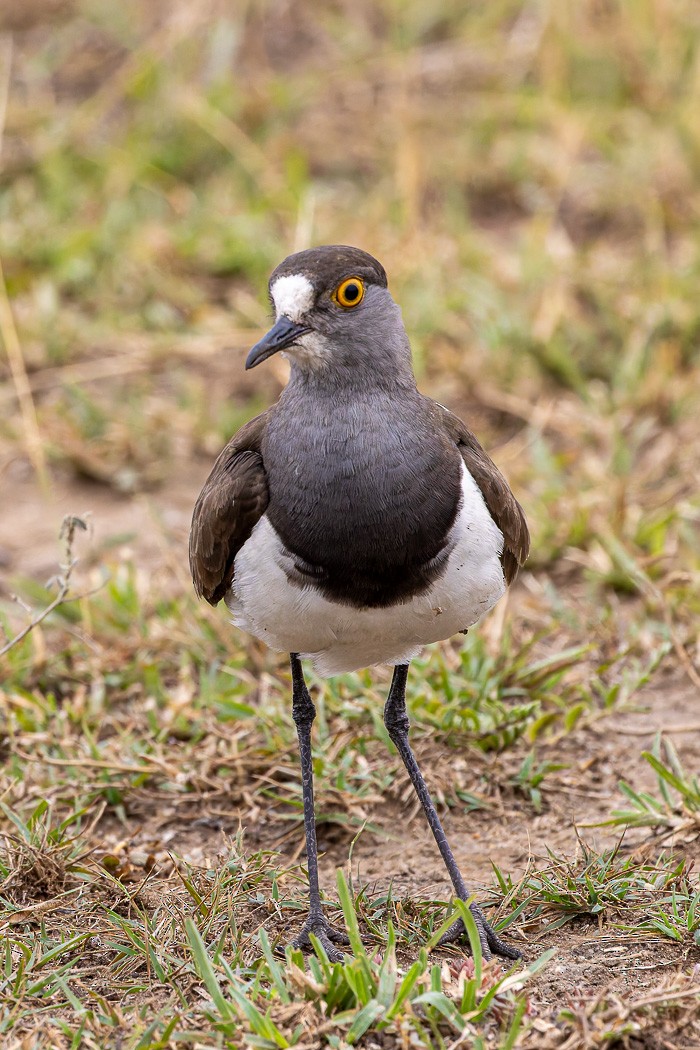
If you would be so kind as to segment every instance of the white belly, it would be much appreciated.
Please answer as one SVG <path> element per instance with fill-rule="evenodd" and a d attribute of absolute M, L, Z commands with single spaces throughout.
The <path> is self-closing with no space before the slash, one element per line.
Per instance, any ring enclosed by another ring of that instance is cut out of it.
<path fill-rule="evenodd" d="M 491 517 L 480 491 L 465 466 L 463 473 L 461 506 L 450 536 L 452 548 L 444 574 L 418 597 L 389 607 L 356 609 L 328 600 L 311 586 L 300 587 L 288 581 L 284 566 L 292 561 L 266 515 L 262 517 L 236 558 L 233 584 L 226 597 L 234 624 L 266 642 L 273 649 L 311 657 L 318 673 L 327 676 L 381 663 L 404 663 L 414 657 L 423 645 L 447 638 L 471 626 L 498 601 L 506 589 L 500 558 L 504 538 Z"/>

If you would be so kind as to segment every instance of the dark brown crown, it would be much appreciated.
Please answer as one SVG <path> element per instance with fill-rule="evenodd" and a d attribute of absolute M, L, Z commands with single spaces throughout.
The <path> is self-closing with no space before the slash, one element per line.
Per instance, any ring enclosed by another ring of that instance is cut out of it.
<path fill-rule="evenodd" d="M 355 276 L 363 278 L 367 283 L 387 287 L 387 276 L 385 270 L 374 257 L 360 249 L 351 246 L 339 245 L 325 245 L 295 253 L 289 256 L 278 265 L 270 277 L 270 287 L 280 277 L 295 274 L 300 274 L 308 278 L 317 292 L 336 287 L 344 278 Z"/>

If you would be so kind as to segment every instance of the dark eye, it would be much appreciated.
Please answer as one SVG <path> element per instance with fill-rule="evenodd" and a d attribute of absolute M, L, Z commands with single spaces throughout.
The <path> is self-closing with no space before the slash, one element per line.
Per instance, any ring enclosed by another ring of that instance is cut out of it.
<path fill-rule="evenodd" d="M 341 282 L 333 294 L 332 298 L 341 306 L 345 308 L 351 308 L 357 306 L 363 299 L 365 290 L 363 281 L 357 277 L 350 277 Z"/>

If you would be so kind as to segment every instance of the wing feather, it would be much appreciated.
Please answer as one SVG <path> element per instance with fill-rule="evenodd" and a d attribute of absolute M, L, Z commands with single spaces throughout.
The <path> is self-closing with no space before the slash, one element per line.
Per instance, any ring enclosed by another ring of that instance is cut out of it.
<path fill-rule="evenodd" d="M 214 606 L 224 597 L 233 580 L 235 558 L 267 508 L 269 498 L 267 478 L 261 454 L 261 440 L 267 421 L 267 411 L 246 424 L 229 442 L 219 456 L 196 502 L 193 514 L 189 543 L 190 568 L 196 593 Z"/>
<path fill-rule="evenodd" d="M 448 432 L 457 445 L 467 468 L 481 491 L 490 514 L 504 536 L 504 547 L 501 559 L 506 583 L 510 584 L 515 578 L 519 569 L 525 561 L 529 552 L 530 536 L 523 510 L 513 494 L 505 478 L 484 450 L 474 435 L 457 416 L 440 406 L 443 412 L 442 421 Z"/>

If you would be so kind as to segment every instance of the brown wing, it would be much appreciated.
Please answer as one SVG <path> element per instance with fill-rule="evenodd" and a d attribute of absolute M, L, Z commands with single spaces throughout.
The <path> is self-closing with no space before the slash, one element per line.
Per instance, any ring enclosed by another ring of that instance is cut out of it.
<path fill-rule="evenodd" d="M 530 536 L 523 510 L 511 491 L 507 481 L 483 449 L 477 439 L 459 418 L 440 406 L 442 410 L 442 423 L 458 446 L 466 466 L 481 491 L 492 518 L 504 536 L 504 548 L 501 558 L 506 583 L 510 584 L 527 557 L 530 545 Z"/>
<path fill-rule="evenodd" d="M 235 557 L 266 510 L 269 498 L 267 479 L 261 455 L 261 440 L 267 421 L 267 412 L 252 420 L 235 435 L 220 454 L 196 502 L 193 514 L 189 544 L 190 567 L 196 593 L 214 606 L 224 597 L 233 579 Z"/>

